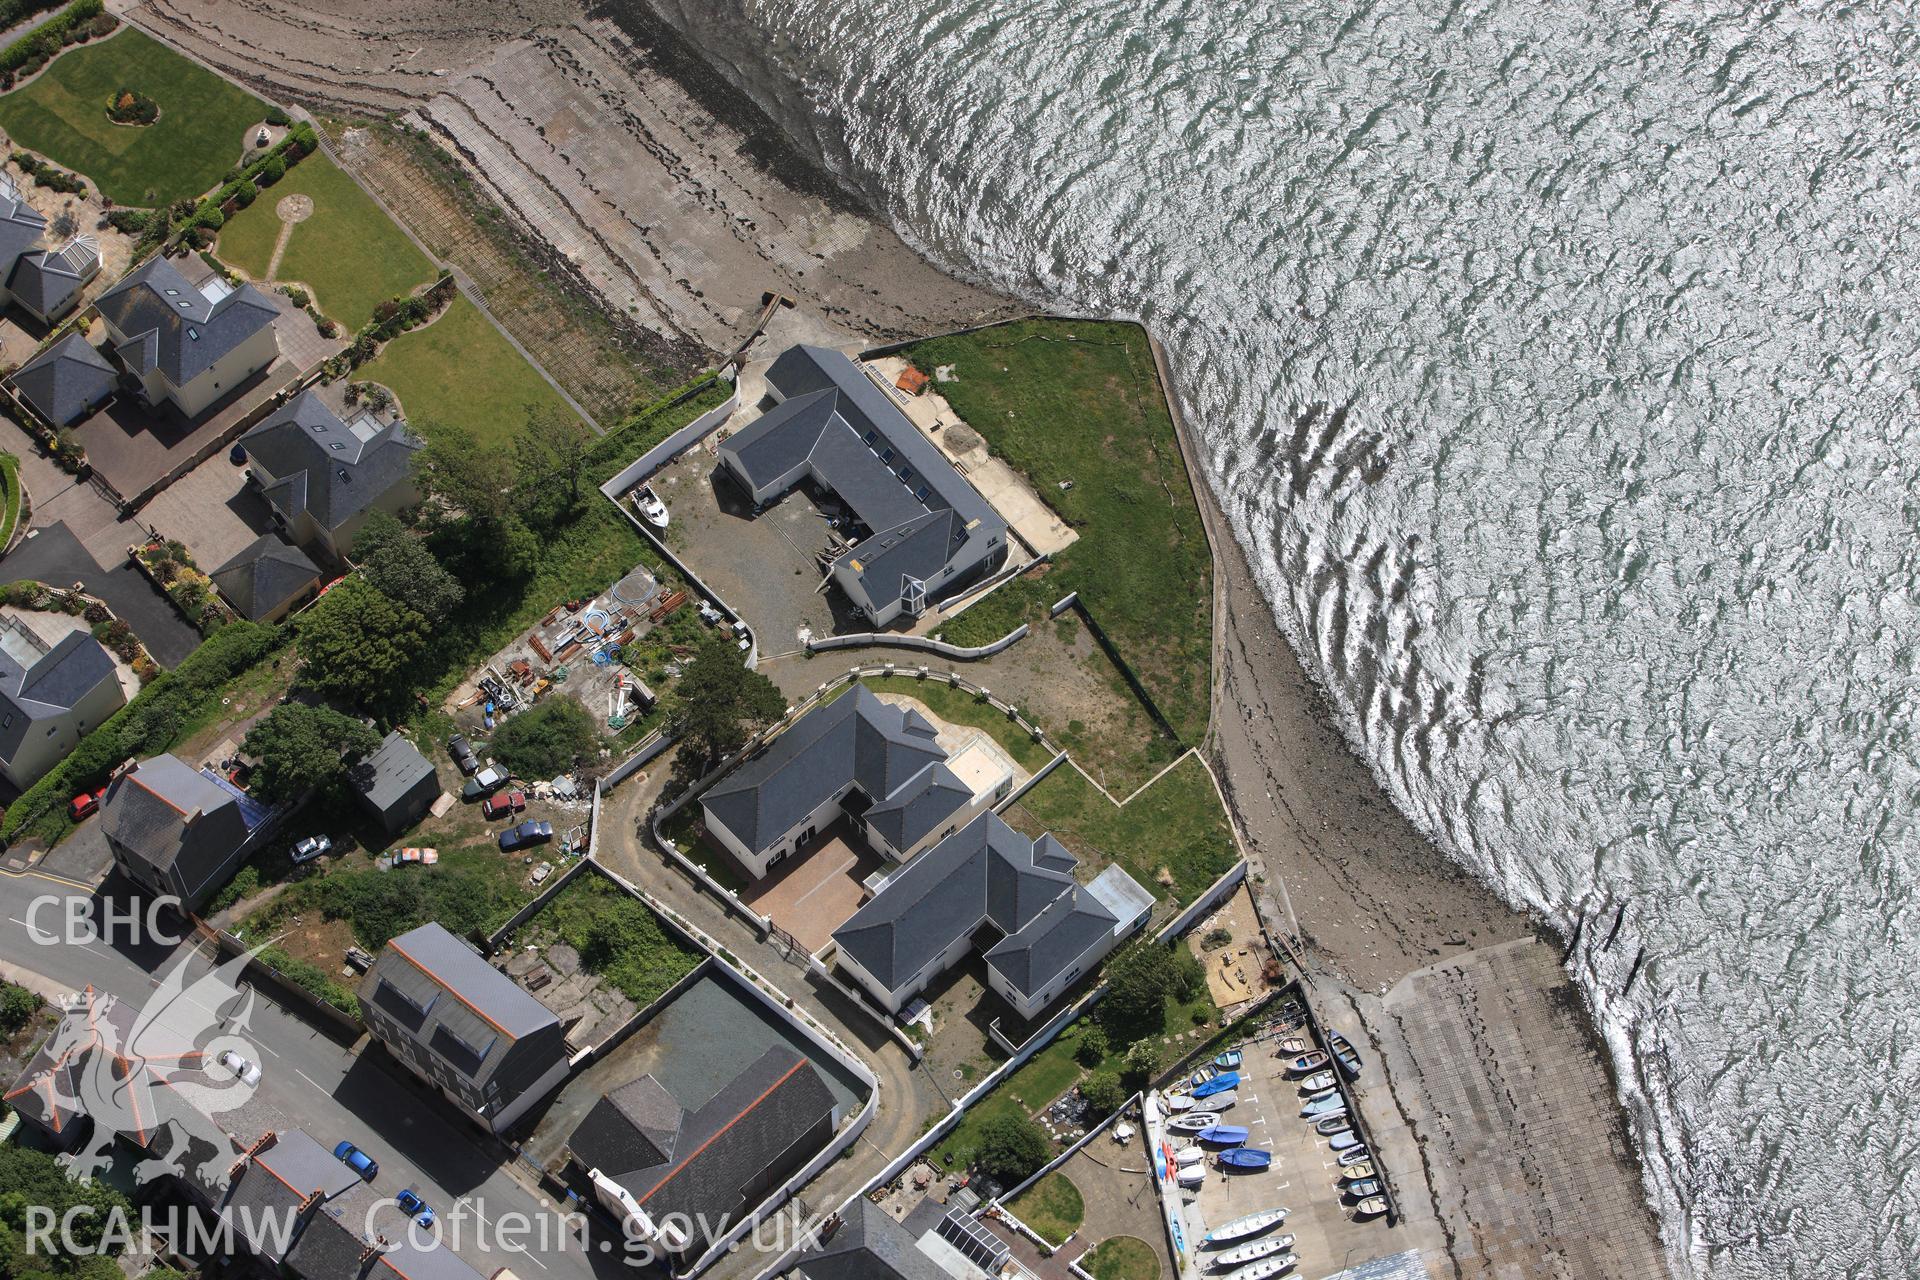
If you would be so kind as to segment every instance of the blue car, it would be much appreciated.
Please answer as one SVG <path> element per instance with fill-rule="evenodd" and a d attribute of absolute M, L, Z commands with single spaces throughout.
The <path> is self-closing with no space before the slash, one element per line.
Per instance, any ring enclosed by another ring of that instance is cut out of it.
<path fill-rule="evenodd" d="M 435 1220 L 434 1212 L 416 1192 L 409 1188 L 401 1191 L 396 1197 L 396 1203 L 400 1210 L 410 1218 L 416 1218 L 422 1227 L 431 1227 Z"/>
<path fill-rule="evenodd" d="M 334 1155 L 366 1181 L 371 1183 L 378 1174 L 378 1163 L 349 1141 L 342 1141 L 334 1148 Z"/>
<path fill-rule="evenodd" d="M 554 837 L 551 821 L 537 820 L 527 820 L 500 833 L 498 840 L 500 851 L 508 852 L 548 842 Z"/>

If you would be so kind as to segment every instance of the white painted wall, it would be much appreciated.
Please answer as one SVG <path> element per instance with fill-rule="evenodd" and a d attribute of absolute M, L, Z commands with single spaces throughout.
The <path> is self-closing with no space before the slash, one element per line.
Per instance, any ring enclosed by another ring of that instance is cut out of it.
<path fill-rule="evenodd" d="M 0 762 L 0 772 L 17 788 L 25 790 L 68 754 L 88 732 L 97 727 L 125 704 L 125 696 L 117 677 L 110 671 L 101 682 L 64 715 L 32 727 L 10 762 Z"/>
<path fill-rule="evenodd" d="M 183 387 L 175 388 L 156 373 L 152 379 L 158 382 L 164 396 L 173 401 L 189 418 L 196 417 L 242 382 L 272 364 L 279 354 L 275 329 L 269 323 Z M 149 398 L 153 399 L 153 388 L 149 387 Z"/>

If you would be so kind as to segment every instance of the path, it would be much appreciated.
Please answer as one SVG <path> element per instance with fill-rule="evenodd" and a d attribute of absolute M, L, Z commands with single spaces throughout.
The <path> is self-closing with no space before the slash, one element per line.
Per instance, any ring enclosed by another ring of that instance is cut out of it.
<path fill-rule="evenodd" d="M 266 283 L 277 280 L 280 265 L 295 226 L 311 217 L 313 213 L 313 202 L 309 196 L 297 193 L 284 196 L 277 202 L 275 211 L 282 224 L 263 279 Z"/>

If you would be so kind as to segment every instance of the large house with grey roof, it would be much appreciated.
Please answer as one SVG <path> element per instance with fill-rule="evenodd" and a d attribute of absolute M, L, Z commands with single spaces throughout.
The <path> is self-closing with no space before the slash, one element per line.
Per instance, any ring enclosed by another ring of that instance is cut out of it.
<path fill-rule="evenodd" d="M 839 1125 L 839 1104 L 810 1060 L 790 1047 L 774 1045 L 704 1097 L 680 1098 L 649 1074 L 604 1095 L 567 1140 L 568 1155 L 603 1207 L 621 1221 L 629 1239 L 655 1246 L 677 1263 L 701 1255 L 732 1227 L 745 1220 L 762 1200 L 826 1147 Z"/>
<path fill-rule="evenodd" d="M 363 979 L 358 992 L 363 1018 L 374 1038 L 425 1082 L 437 1088 L 477 1123 L 497 1134 L 504 1131 L 567 1077 L 571 1053 L 557 1016 L 439 923 L 430 923 L 392 939 Z"/>
<path fill-rule="evenodd" d="M 1027 1020 L 1036 1016 L 1150 919 L 1154 898 L 1118 866 L 1109 866 L 1090 885 L 1080 886 L 1072 875 L 1078 860 L 1049 834 L 1031 840 L 989 812 L 903 868 L 833 934 L 838 964 L 881 1006 L 895 1015 L 938 976 L 966 957 L 981 930 L 990 927 L 999 937 L 985 952 L 989 985 Z"/>
<path fill-rule="evenodd" d="M 918 711 L 884 701 L 863 685 L 855 685 L 849 693 L 803 716 L 756 755 L 747 759 L 701 797 L 706 829 L 757 879 L 842 817 L 876 850 L 895 861 L 910 859 L 1006 795 L 1011 785 L 1010 773 L 987 779 L 977 790 L 948 767 L 948 753 L 938 744 L 936 727 Z"/>
<path fill-rule="evenodd" d="M 765 378 L 774 405 L 719 446 L 720 461 L 759 508 L 805 482 L 830 493 L 852 514 L 849 548 L 833 560 L 828 572 L 858 612 L 875 628 L 923 615 L 928 607 L 996 570 L 1006 560 L 1008 527 L 992 507 L 849 357 L 828 347 L 796 346 L 775 359 Z"/>
<path fill-rule="evenodd" d="M 47 228 L 46 218 L 30 206 L 12 177 L 0 172 L 0 307 L 11 301 L 44 324 L 52 324 L 75 308 L 86 284 L 99 274 L 102 263 L 98 240 L 85 234 L 76 235 L 57 248 L 48 248 L 39 243 Z"/>
<path fill-rule="evenodd" d="M 230 285 L 217 274 L 195 287 L 167 257 L 157 254 L 100 296 L 94 303 L 107 329 L 106 349 L 137 383 L 144 401 L 155 407 L 169 402 L 188 418 L 196 418 L 250 378 L 271 366 L 280 355 L 273 323 L 279 314 L 272 301 L 250 284 Z"/>
<path fill-rule="evenodd" d="M 113 397 L 119 386 L 119 374 L 115 367 L 78 333 L 70 333 L 25 364 L 11 377 L 16 390 L 54 427 L 71 427 L 95 413 Z"/>
<path fill-rule="evenodd" d="M 297 544 L 320 547 L 334 560 L 350 556 L 357 531 L 375 510 L 393 513 L 420 500 L 410 477 L 413 461 L 424 445 L 398 419 L 386 421 L 364 406 L 345 422 L 312 390 L 307 390 L 241 437 L 251 481 L 268 501 L 276 524 Z"/>
<path fill-rule="evenodd" d="M 126 702 L 112 656 L 83 628 L 76 628 L 53 644 L 20 619 L 0 616 L 0 775 L 24 791 Z"/>
<path fill-rule="evenodd" d="M 101 802 L 100 822 L 115 863 L 124 875 L 151 894 L 177 897 L 186 911 L 196 912 L 278 828 L 285 807 L 264 804 L 212 770 L 195 768 L 168 753 L 147 759 L 113 777 Z"/>

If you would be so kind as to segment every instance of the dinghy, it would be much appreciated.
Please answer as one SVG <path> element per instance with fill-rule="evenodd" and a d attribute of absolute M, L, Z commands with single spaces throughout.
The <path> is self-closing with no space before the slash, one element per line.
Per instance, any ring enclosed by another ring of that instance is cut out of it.
<path fill-rule="evenodd" d="M 1265 1170 L 1271 1163 L 1271 1153 L 1264 1150 L 1241 1147 L 1221 1152 L 1219 1160 L 1222 1165 L 1235 1170 L 1250 1171 Z"/>
<path fill-rule="evenodd" d="M 1155 1092 L 1149 1092 L 1146 1096 L 1143 1103 L 1143 1112 L 1145 1120 L 1150 1123 L 1159 1121 L 1164 1115 L 1159 1094 Z"/>
<path fill-rule="evenodd" d="M 1219 1074 L 1218 1069 L 1209 1064 L 1196 1071 L 1187 1081 L 1189 1088 L 1198 1087 Z"/>
<path fill-rule="evenodd" d="M 1237 1068 L 1241 1065 L 1243 1058 L 1242 1052 L 1236 1049 L 1220 1053 L 1213 1060 L 1214 1065 L 1224 1070 L 1229 1070 Z"/>
<path fill-rule="evenodd" d="M 1288 1060 L 1287 1071 L 1294 1075 L 1306 1075 L 1326 1067 L 1329 1060 L 1328 1054 L 1323 1050 L 1314 1050 Z"/>
<path fill-rule="evenodd" d="M 1218 1123 L 1219 1116 L 1212 1111 L 1202 1112 L 1192 1111 L 1181 1115 L 1169 1121 L 1167 1127 L 1170 1132 L 1190 1134 L 1198 1133 Z"/>
<path fill-rule="evenodd" d="M 1326 1035 L 1328 1045 L 1340 1067 L 1349 1079 L 1358 1079 L 1362 1068 L 1361 1058 L 1349 1040 L 1342 1033 L 1328 1028 Z"/>
<path fill-rule="evenodd" d="M 1296 1259 L 1292 1253 L 1286 1253 L 1263 1259 L 1230 1273 L 1224 1280 L 1269 1280 L 1295 1265 Z"/>
<path fill-rule="evenodd" d="M 1237 1094 L 1231 1091 L 1210 1096 L 1206 1101 L 1207 1105 L 1218 1113 L 1230 1109 L 1237 1104 Z"/>
<path fill-rule="evenodd" d="M 1174 1158 L 1177 1166 L 1183 1168 L 1202 1163 L 1205 1158 L 1206 1152 L 1197 1146 L 1189 1146 L 1176 1153 Z"/>
<path fill-rule="evenodd" d="M 1201 1243 L 1206 1246 L 1218 1246 L 1250 1238 L 1270 1229 L 1285 1220 L 1290 1210 L 1282 1207 L 1257 1212 L 1232 1220 L 1208 1232 Z"/>
<path fill-rule="evenodd" d="M 1308 1051 L 1311 1047 L 1311 1042 L 1301 1036 L 1287 1036 L 1279 1042 L 1275 1056 L 1297 1055 Z"/>
<path fill-rule="evenodd" d="M 1239 1075 L 1234 1072 L 1225 1072 L 1193 1088 L 1192 1095 L 1197 1101 L 1236 1088 L 1240 1081 Z"/>
<path fill-rule="evenodd" d="M 1361 1145 L 1362 1139 L 1349 1128 L 1329 1137 L 1329 1144 L 1334 1151 L 1343 1151 Z"/>
<path fill-rule="evenodd" d="M 1347 1109 L 1345 1099 L 1337 1093 L 1332 1092 L 1309 1101 L 1302 1107 L 1300 1113 L 1303 1118 L 1315 1118 L 1330 1114 L 1344 1113 Z"/>
<path fill-rule="evenodd" d="M 1387 1204 L 1385 1198 L 1375 1196 L 1362 1201 L 1356 1206 L 1356 1215 L 1361 1218 L 1376 1217 L 1387 1213 Z"/>
<path fill-rule="evenodd" d="M 1227 1270 L 1288 1250 L 1296 1238 L 1291 1233 L 1260 1239 L 1233 1248 L 1210 1259 L 1211 1263 L 1216 1269 Z"/>
<path fill-rule="evenodd" d="M 1181 1168 L 1176 1172 L 1175 1179 L 1178 1185 L 1191 1188 L 1200 1186 L 1204 1184 L 1207 1176 L 1207 1170 L 1203 1164 L 1195 1164 Z"/>
<path fill-rule="evenodd" d="M 1216 1124 L 1198 1133 L 1197 1140 L 1203 1143 L 1234 1146 L 1244 1143 L 1249 1135 L 1249 1131 L 1247 1127 Z"/>
<path fill-rule="evenodd" d="M 1315 1131 L 1324 1136 L 1329 1136 L 1350 1128 L 1352 1119 L 1343 1111 L 1321 1116 L 1315 1123 Z"/>
<path fill-rule="evenodd" d="M 1168 1113 L 1177 1114 L 1191 1110 L 1195 1104 L 1193 1098 L 1184 1094 L 1168 1094 L 1165 1100 L 1165 1105 Z"/>
<path fill-rule="evenodd" d="M 1362 1198 L 1369 1198 L 1379 1195 L 1383 1189 L 1381 1182 L 1377 1179 L 1369 1178 L 1352 1183 L 1345 1190 L 1347 1194 Z"/>
<path fill-rule="evenodd" d="M 1328 1071 L 1323 1071 L 1312 1075 L 1301 1081 L 1299 1087 L 1306 1093 L 1317 1093 L 1332 1089 L 1336 1086 L 1337 1082 L 1332 1072 Z"/>
<path fill-rule="evenodd" d="M 1339 1176 L 1343 1181 L 1353 1181 L 1372 1178 L 1374 1174 L 1374 1169 L 1369 1160 L 1362 1160 L 1357 1163 L 1342 1169 Z"/>
<path fill-rule="evenodd" d="M 1370 1155 L 1365 1146 L 1361 1145 L 1342 1151 L 1337 1159 L 1339 1165 L 1343 1168 L 1348 1168 L 1364 1162 L 1370 1162 Z"/>

